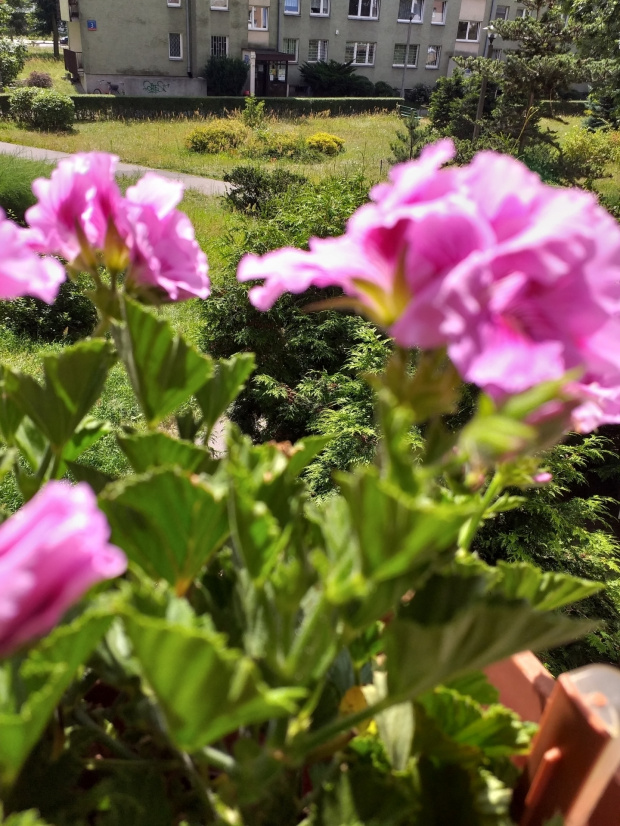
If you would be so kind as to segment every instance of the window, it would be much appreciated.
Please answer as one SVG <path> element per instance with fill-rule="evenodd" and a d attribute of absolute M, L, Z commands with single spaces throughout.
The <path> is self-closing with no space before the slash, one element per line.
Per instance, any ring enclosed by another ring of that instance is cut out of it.
<path fill-rule="evenodd" d="M 376 43 L 358 42 L 347 42 L 345 49 L 345 62 L 357 65 L 374 65 Z"/>
<path fill-rule="evenodd" d="M 401 67 L 405 65 L 405 57 L 407 49 L 406 44 L 395 44 L 394 49 L 393 66 L 401 66 Z M 409 44 L 406 65 L 413 68 L 417 66 L 419 47 L 417 44 Z"/>
<path fill-rule="evenodd" d="M 515 19 L 524 19 L 530 16 L 528 9 L 524 8 L 517 8 L 515 14 Z"/>
<path fill-rule="evenodd" d="M 283 50 L 286 54 L 293 55 L 295 59 L 291 62 L 298 63 L 299 53 L 299 40 L 294 38 L 283 38 Z"/>
<path fill-rule="evenodd" d="M 328 52 L 328 40 L 310 40 L 308 48 L 308 62 L 326 61 Z"/>
<path fill-rule="evenodd" d="M 459 21 L 457 32 L 456 40 L 465 41 L 472 41 L 479 42 L 480 22 L 474 21 Z"/>
<path fill-rule="evenodd" d="M 180 7 L 181 5 L 181 0 L 167 0 L 167 3 L 168 7 Z"/>
<path fill-rule="evenodd" d="M 228 57 L 228 36 L 211 36 L 211 55 L 218 57 Z"/>
<path fill-rule="evenodd" d="M 211 0 L 210 4 L 211 10 L 223 10 L 228 11 L 228 0 Z"/>
<path fill-rule="evenodd" d="M 424 0 L 400 0 L 399 5 L 398 20 L 402 22 L 409 22 L 411 17 L 411 22 L 416 22 L 421 23 L 423 18 L 424 4 Z"/>
<path fill-rule="evenodd" d="M 431 24 L 445 24 L 447 3 L 440 0 L 434 0 L 433 7 Z"/>
<path fill-rule="evenodd" d="M 378 19 L 379 13 L 379 0 L 349 0 L 349 7 L 348 16 L 353 17 L 369 19 Z"/>
<path fill-rule="evenodd" d="M 439 67 L 440 56 L 441 52 L 441 46 L 437 45 L 430 45 L 427 50 L 426 69 L 434 69 Z"/>
<path fill-rule="evenodd" d="M 310 0 L 310 15 L 329 16 L 330 10 L 330 4 L 329 0 Z"/>
<path fill-rule="evenodd" d="M 179 33 L 169 33 L 169 60 L 181 60 L 183 56 L 182 51 L 182 35 Z"/>
<path fill-rule="evenodd" d="M 285 0 L 284 5 L 284 14 L 300 14 L 300 0 Z"/>
<path fill-rule="evenodd" d="M 508 13 L 509 7 L 505 5 L 499 5 L 496 7 L 495 18 L 497 20 L 504 20 L 504 21 L 508 19 Z"/>
<path fill-rule="evenodd" d="M 268 26 L 269 8 L 260 6 L 249 6 L 249 16 L 248 29 L 253 30 L 268 30 Z"/>

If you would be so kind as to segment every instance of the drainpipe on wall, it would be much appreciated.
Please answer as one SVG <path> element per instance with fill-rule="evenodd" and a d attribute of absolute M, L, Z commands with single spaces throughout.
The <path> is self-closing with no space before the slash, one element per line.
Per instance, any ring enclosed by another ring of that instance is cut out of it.
<path fill-rule="evenodd" d="M 283 0 L 277 0 L 277 7 L 278 11 L 277 16 L 277 41 L 276 48 L 278 52 L 282 51 L 281 30 L 282 26 L 281 25 L 283 10 Z"/>
<path fill-rule="evenodd" d="M 191 30 L 191 15 L 190 0 L 186 0 L 186 30 L 187 52 L 187 75 L 189 78 L 193 78 L 192 69 L 192 53 Z"/>

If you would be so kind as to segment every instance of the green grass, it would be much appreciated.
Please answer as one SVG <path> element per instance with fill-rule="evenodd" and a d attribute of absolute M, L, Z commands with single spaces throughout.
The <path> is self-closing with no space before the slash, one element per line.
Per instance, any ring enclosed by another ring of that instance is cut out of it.
<path fill-rule="evenodd" d="M 123 161 L 161 169 L 167 169 L 221 179 L 226 171 L 239 164 L 248 162 L 247 158 L 226 153 L 203 155 L 190 152 L 185 147 L 184 142 L 187 135 L 200 121 L 179 120 L 175 121 L 108 121 L 89 123 L 77 123 L 72 133 L 64 134 L 38 132 L 21 128 L 9 121 L 0 122 L 0 140 L 18 144 L 68 152 L 100 150 L 118 154 Z M 310 116 L 291 121 L 281 120 L 272 122 L 268 125 L 275 130 L 286 131 L 295 130 L 306 137 L 320 131 L 327 131 L 345 139 L 345 152 L 316 163 L 279 162 L 288 168 L 318 179 L 337 170 L 362 166 L 369 178 L 377 179 L 386 173 L 387 160 L 391 154 L 390 143 L 394 139 L 399 123 L 396 114 L 367 115 L 331 118 Z"/>
<path fill-rule="evenodd" d="M 25 80 L 33 71 L 40 72 L 44 72 L 50 75 L 53 81 L 53 88 L 57 91 L 70 95 L 75 94 L 75 89 L 66 76 L 63 57 L 55 58 L 50 50 L 36 49 L 32 49 L 24 67 L 17 80 Z"/>

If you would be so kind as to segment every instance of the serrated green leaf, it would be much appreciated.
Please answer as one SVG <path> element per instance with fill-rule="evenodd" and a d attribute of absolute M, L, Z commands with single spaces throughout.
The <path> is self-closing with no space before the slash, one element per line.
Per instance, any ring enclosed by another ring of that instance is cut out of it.
<path fill-rule="evenodd" d="M 218 420 L 236 398 L 254 369 L 255 365 L 255 356 L 250 353 L 239 353 L 226 360 L 218 360 L 214 374 L 194 393 L 202 411 L 207 430 L 210 431 Z"/>
<path fill-rule="evenodd" d="M 499 692 L 489 681 L 485 674 L 480 671 L 473 671 L 445 683 L 443 687 L 451 689 L 464 696 L 469 697 L 481 705 L 488 705 L 497 704 L 499 697 Z"/>
<path fill-rule="evenodd" d="M 167 416 L 173 413 L 203 385 L 213 372 L 213 361 L 208 357 L 204 356 L 173 332 L 167 321 L 158 319 L 134 301 L 126 298 L 121 306 L 124 324 L 112 326 L 112 335 L 147 423 L 151 426 L 157 425 Z"/>
<path fill-rule="evenodd" d="M 553 572 L 544 572 L 527 562 L 511 563 L 499 561 L 496 569 L 501 576 L 494 590 L 508 599 L 525 599 L 539 611 L 551 611 L 573 602 L 586 598 L 604 589 L 604 583 L 588 581 L 568 574 Z"/>
<path fill-rule="evenodd" d="M 269 689 L 260 679 L 255 664 L 240 652 L 226 647 L 223 636 L 184 626 L 175 626 L 165 621 L 131 613 L 125 619 L 125 624 L 136 655 L 165 715 L 172 736 L 179 747 L 191 752 L 208 745 L 240 727 L 295 713 L 298 703 L 306 694 L 305 689 L 293 688 Z"/>
<path fill-rule="evenodd" d="M 116 354 L 111 344 L 103 339 L 83 340 L 72 346 L 64 348 L 60 353 L 43 357 L 44 385 L 39 384 L 32 376 L 23 373 L 13 372 L 5 376 L 5 385 L 13 401 L 34 423 L 56 449 L 60 450 L 71 438 L 74 432 L 99 397 L 109 370 L 116 360 Z"/>
<path fill-rule="evenodd" d="M 134 471 L 140 474 L 157 467 L 178 466 L 189 472 L 202 473 L 213 472 L 218 465 L 208 450 L 188 442 L 173 438 L 162 432 L 152 432 L 128 436 L 122 435 L 117 436 L 118 443 L 128 459 Z"/>
<path fill-rule="evenodd" d="M 97 495 L 109 484 L 115 481 L 115 478 L 91 466 L 76 462 L 68 461 L 66 463 L 67 467 L 77 482 L 85 482 L 89 485 Z"/>
<path fill-rule="evenodd" d="M 94 611 L 84 614 L 70 624 L 58 627 L 53 631 L 22 659 L 7 660 L 0 669 L 0 772 L 4 783 L 12 782 L 30 751 L 37 741 L 60 698 L 72 679 L 78 667 L 86 661 L 112 621 L 112 616 Z"/>
<path fill-rule="evenodd" d="M 224 542 L 229 534 L 226 499 L 221 491 L 217 491 L 199 477 L 179 470 L 163 468 L 139 477 L 130 477 L 112 484 L 103 491 L 99 501 L 101 508 L 107 516 L 112 530 L 112 541 L 124 550 L 129 558 L 155 579 L 163 578 L 176 587 L 178 593 L 184 593 L 195 577 Z"/>

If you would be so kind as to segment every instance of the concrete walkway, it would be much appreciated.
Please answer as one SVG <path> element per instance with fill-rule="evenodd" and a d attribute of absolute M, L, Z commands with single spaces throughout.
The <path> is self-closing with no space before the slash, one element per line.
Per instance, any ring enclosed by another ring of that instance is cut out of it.
<path fill-rule="evenodd" d="M 206 196 L 223 195 L 230 189 L 230 185 L 218 180 L 203 177 L 169 170 L 153 169 L 135 164 L 119 163 L 117 175 L 142 175 L 149 171 L 154 171 L 166 178 L 183 183 L 185 188 L 197 190 Z M 38 160 L 56 163 L 63 158 L 70 157 L 70 153 L 0 142 L 0 154 L 10 155 L 31 160 Z"/>

